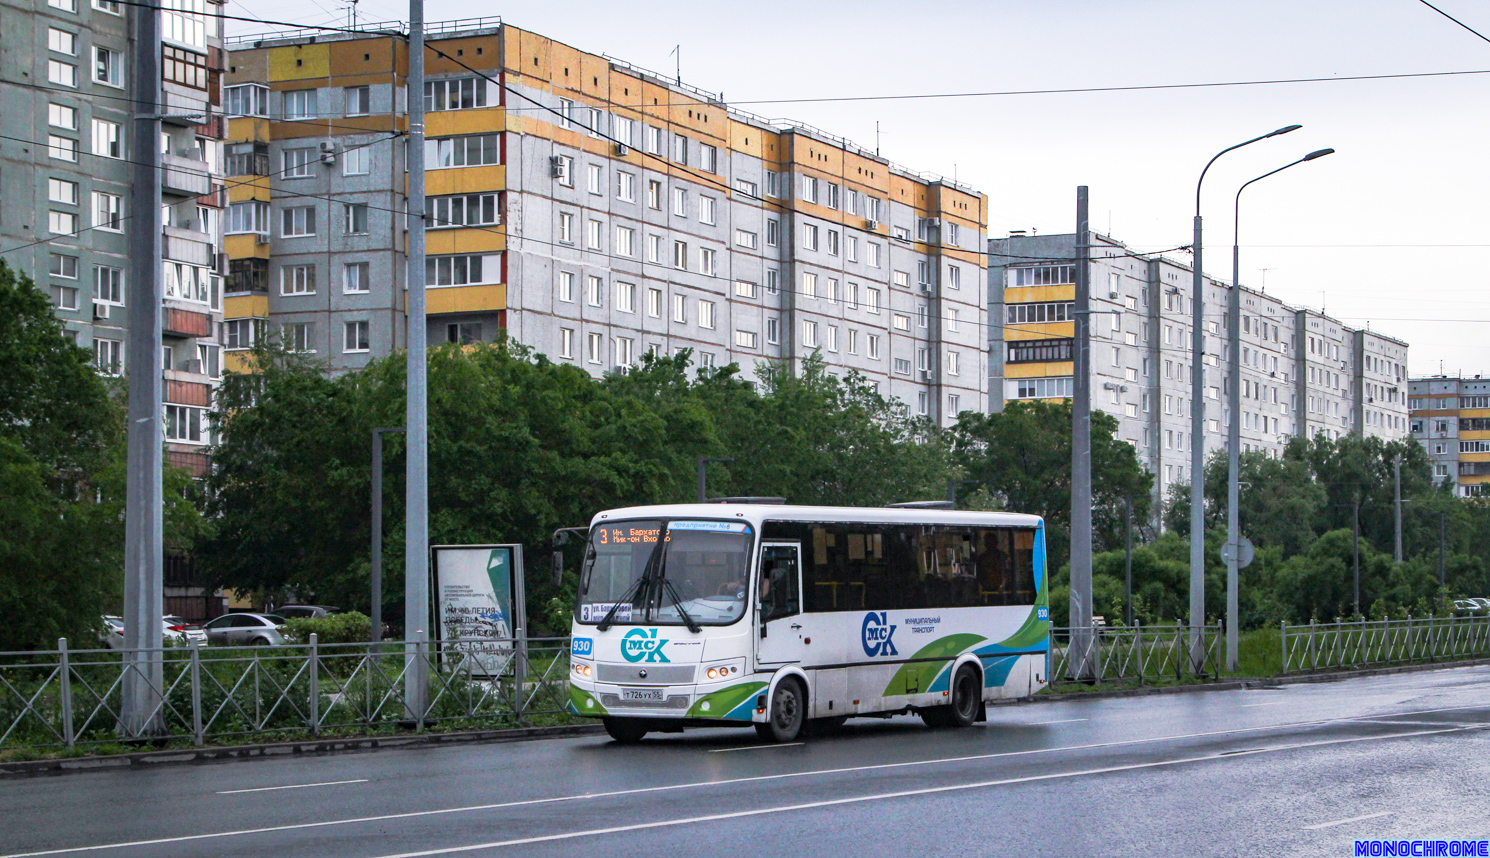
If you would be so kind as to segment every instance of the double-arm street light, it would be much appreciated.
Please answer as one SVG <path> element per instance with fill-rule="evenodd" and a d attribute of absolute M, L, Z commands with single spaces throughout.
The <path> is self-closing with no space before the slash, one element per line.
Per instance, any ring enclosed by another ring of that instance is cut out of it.
<path fill-rule="evenodd" d="M 1192 248 L 1193 256 L 1191 402 L 1191 420 L 1190 575 L 1189 598 L 1190 650 L 1193 669 L 1197 674 L 1202 670 L 1204 656 L 1201 635 L 1205 621 L 1204 608 L 1204 488 L 1203 481 L 1204 459 L 1204 343 L 1203 320 L 1204 294 L 1203 289 L 1201 187 L 1207 171 L 1222 155 L 1259 141 L 1291 132 L 1302 126 L 1296 124 L 1287 126 L 1221 150 L 1207 162 L 1197 182 Z"/>
<path fill-rule="evenodd" d="M 1228 354 L 1228 406 L 1229 410 L 1228 443 L 1227 542 L 1231 549 L 1223 554 L 1227 566 L 1226 588 L 1226 661 L 1228 670 L 1235 671 L 1238 665 L 1238 576 L 1240 548 L 1239 543 L 1239 459 L 1241 418 L 1239 244 L 1239 205 L 1242 192 L 1252 184 L 1299 164 L 1331 154 L 1336 150 L 1327 148 L 1314 151 L 1301 158 L 1248 181 L 1240 186 L 1234 199 L 1232 281 L 1227 314 Z"/>

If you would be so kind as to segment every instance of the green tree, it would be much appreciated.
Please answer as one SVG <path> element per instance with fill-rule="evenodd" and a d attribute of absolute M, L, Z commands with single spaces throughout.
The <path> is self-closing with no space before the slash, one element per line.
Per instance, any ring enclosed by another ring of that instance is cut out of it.
<path fill-rule="evenodd" d="M 1006 509 L 1040 515 L 1046 520 L 1052 567 L 1060 563 L 1068 550 L 1071 496 L 1071 444 L 1072 406 L 1069 400 L 1056 403 L 1040 401 L 1010 402 L 1000 414 L 965 413 L 952 431 L 954 460 L 964 473 L 1001 499 Z M 1093 411 L 1091 423 L 1094 545 L 1099 549 L 1121 545 L 1125 498 L 1132 498 L 1134 525 L 1147 519 L 1154 478 L 1139 465 L 1133 446 L 1117 438 L 1117 420 L 1102 412 Z"/>

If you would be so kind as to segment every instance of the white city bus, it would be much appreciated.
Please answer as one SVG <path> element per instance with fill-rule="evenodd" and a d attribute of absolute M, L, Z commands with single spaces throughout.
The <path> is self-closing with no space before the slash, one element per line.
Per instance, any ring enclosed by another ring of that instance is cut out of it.
<path fill-rule="evenodd" d="M 601 512 L 592 521 L 572 626 L 570 705 L 578 715 L 600 717 L 614 740 L 633 743 L 649 732 L 679 732 L 686 726 L 753 725 L 763 738 L 794 742 L 809 720 L 836 725 L 851 717 L 917 712 L 930 726 L 964 726 L 983 718 L 986 701 L 1032 694 L 1044 685 L 1049 635 L 1043 522 L 1038 516 L 925 509 L 816 507 L 744 503 L 640 506 Z"/>

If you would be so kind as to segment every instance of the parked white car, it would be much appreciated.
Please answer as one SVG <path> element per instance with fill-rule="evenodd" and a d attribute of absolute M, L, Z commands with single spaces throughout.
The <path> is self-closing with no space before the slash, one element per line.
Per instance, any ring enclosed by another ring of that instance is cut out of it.
<path fill-rule="evenodd" d="M 186 646 L 191 639 L 201 646 L 207 644 L 207 636 L 200 626 L 188 623 L 180 616 L 167 616 L 162 618 L 162 641 L 165 646 Z M 121 616 L 107 616 L 102 617 L 103 627 L 99 634 L 99 639 L 108 649 L 115 650 L 124 648 L 124 631 L 125 625 Z"/>

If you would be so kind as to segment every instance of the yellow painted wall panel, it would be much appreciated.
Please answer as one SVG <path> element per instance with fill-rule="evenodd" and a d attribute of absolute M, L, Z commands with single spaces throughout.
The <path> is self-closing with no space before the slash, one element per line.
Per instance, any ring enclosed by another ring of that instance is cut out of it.
<path fill-rule="evenodd" d="M 498 107 L 482 109 L 438 111 L 427 114 L 426 120 L 426 136 L 433 137 L 498 132 L 505 128 L 505 109 Z"/>
<path fill-rule="evenodd" d="M 270 178 L 266 176 L 260 177 L 246 177 L 230 179 L 227 185 L 228 189 L 230 202 L 239 202 L 251 200 L 269 201 L 271 197 Z"/>
<path fill-rule="evenodd" d="M 328 44 L 306 44 L 269 49 L 269 78 L 270 82 L 302 80 L 327 77 L 330 73 L 330 53 Z"/>
<path fill-rule="evenodd" d="M 431 255 L 461 253 L 491 253 L 505 250 L 505 235 L 495 231 L 496 227 L 490 228 L 439 229 L 426 231 L 426 252 Z"/>
<path fill-rule="evenodd" d="M 256 117 L 234 117 L 229 119 L 227 142 L 268 142 L 270 138 L 270 124 L 268 118 Z"/>
<path fill-rule="evenodd" d="M 432 314 L 481 312 L 506 309 L 506 284 L 493 284 L 491 285 L 429 288 L 426 293 L 427 313 Z"/>
<path fill-rule="evenodd" d="M 1021 323 L 1017 326 L 1010 325 L 1005 327 L 1005 340 L 1010 341 L 1047 339 L 1054 337 L 1074 337 L 1074 322 L 1047 322 L 1045 323 Z"/>
<path fill-rule="evenodd" d="M 223 367 L 226 372 L 237 374 L 251 374 L 257 370 L 252 360 L 252 352 L 246 351 L 226 351 L 223 355 Z"/>
<path fill-rule="evenodd" d="M 438 195 L 496 191 L 505 189 L 505 165 L 491 165 L 487 166 L 427 170 L 426 176 L 426 195 Z"/>
<path fill-rule="evenodd" d="M 1004 303 L 1008 304 L 1021 303 L 1074 301 L 1074 285 L 1067 285 L 1007 287 L 1004 293 Z"/>
<path fill-rule="evenodd" d="M 267 243 L 259 244 L 257 235 L 251 234 L 235 234 L 225 236 L 223 240 L 223 250 L 230 259 L 261 258 L 269 259 L 271 245 Z"/>
<path fill-rule="evenodd" d="M 268 294 L 256 294 L 229 296 L 225 296 L 223 300 L 223 315 L 225 319 L 260 318 L 269 318 L 269 309 Z"/>
<path fill-rule="evenodd" d="M 1008 378 L 1029 378 L 1071 376 L 1073 372 L 1073 364 L 1069 362 L 1037 362 L 1005 365 L 1004 376 Z"/>

